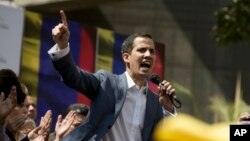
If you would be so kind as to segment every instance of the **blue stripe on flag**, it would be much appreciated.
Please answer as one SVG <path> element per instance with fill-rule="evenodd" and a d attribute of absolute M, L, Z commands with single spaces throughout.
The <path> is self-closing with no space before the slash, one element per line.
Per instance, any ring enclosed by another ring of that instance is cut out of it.
<path fill-rule="evenodd" d="M 121 46 L 123 42 L 127 36 L 121 34 L 115 33 L 115 41 L 114 46 L 113 61 L 113 73 L 118 74 L 120 74 L 124 72 L 125 70 L 125 65 L 122 59 L 121 48 Z"/>

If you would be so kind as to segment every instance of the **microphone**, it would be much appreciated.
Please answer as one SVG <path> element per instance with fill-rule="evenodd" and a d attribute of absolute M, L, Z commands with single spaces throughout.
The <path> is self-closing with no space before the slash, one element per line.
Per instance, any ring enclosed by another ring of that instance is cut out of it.
<path fill-rule="evenodd" d="M 161 90 L 163 84 L 161 84 L 161 80 L 159 76 L 159 75 L 156 74 L 152 74 L 150 78 L 151 82 L 159 86 Z M 180 108 L 182 104 L 182 103 L 177 97 L 175 94 L 171 94 L 173 95 L 168 95 L 170 98 L 172 102 L 176 108 Z M 177 102 L 178 104 L 179 105 L 176 104 Z"/>

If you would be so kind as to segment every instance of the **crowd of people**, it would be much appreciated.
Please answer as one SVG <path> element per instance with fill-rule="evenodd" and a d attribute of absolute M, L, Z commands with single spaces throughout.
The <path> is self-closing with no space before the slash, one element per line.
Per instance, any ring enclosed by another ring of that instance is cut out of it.
<path fill-rule="evenodd" d="M 84 121 L 87 115 L 89 108 L 83 104 L 79 104 L 75 103 L 69 106 L 69 107 L 65 116 L 59 115 L 56 125 L 54 135 L 50 134 L 51 129 L 52 117 L 52 111 L 48 110 L 41 119 L 39 125 L 36 125 L 35 120 L 37 116 L 37 111 L 35 102 L 32 97 L 29 93 L 28 89 L 24 83 L 21 83 L 15 72 L 10 69 L 0 69 L 0 89 L 1 93 L 0 98 L 0 140 L 3 141 L 45 141 L 49 140 L 54 141 L 58 141 L 66 134 L 67 134 L 77 127 L 80 123 Z"/>

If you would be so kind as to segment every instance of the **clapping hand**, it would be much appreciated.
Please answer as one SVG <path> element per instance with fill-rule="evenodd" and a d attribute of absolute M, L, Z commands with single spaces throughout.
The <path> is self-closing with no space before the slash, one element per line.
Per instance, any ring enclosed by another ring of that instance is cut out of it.
<path fill-rule="evenodd" d="M 0 98 L 0 108 L 1 106 L 0 111 L 0 124 L 4 124 L 5 122 L 5 120 L 8 115 L 16 105 L 17 101 L 16 91 L 16 87 L 14 86 L 13 85 L 10 91 L 10 93 L 6 99 L 5 98 L 5 94 L 2 92 L 1 91 Z"/>
<path fill-rule="evenodd" d="M 76 116 L 76 112 L 74 111 L 70 111 L 64 119 L 63 119 L 61 115 L 59 115 L 57 121 L 55 129 L 56 135 L 55 141 L 59 141 L 62 137 L 66 135 L 74 129 L 75 129 L 75 126 L 72 126 Z"/>
<path fill-rule="evenodd" d="M 48 140 L 49 135 L 50 131 L 50 129 L 52 121 L 52 111 L 50 110 L 48 110 L 45 115 L 45 116 L 41 118 L 40 125 L 34 129 L 32 130 L 31 131 L 28 135 L 29 140 L 32 141 L 44 141 Z"/>

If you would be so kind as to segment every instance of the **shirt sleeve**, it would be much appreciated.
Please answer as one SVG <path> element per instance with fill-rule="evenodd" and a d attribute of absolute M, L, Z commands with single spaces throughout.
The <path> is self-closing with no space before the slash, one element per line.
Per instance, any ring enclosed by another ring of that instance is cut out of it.
<path fill-rule="evenodd" d="M 59 49 L 59 48 L 56 43 L 48 52 L 49 55 L 52 60 L 58 60 L 63 57 L 67 55 L 69 52 L 70 50 L 69 45 L 69 43 L 67 47 L 63 49 Z"/>
<path fill-rule="evenodd" d="M 171 112 L 167 110 L 163 107 L 162 106 L 163 112 L 164 117 L 166 117 L 170 115 L 173 116 L 177 116 L 177 112 L 175 107 L 174 106 L 173 112 Z"/>

